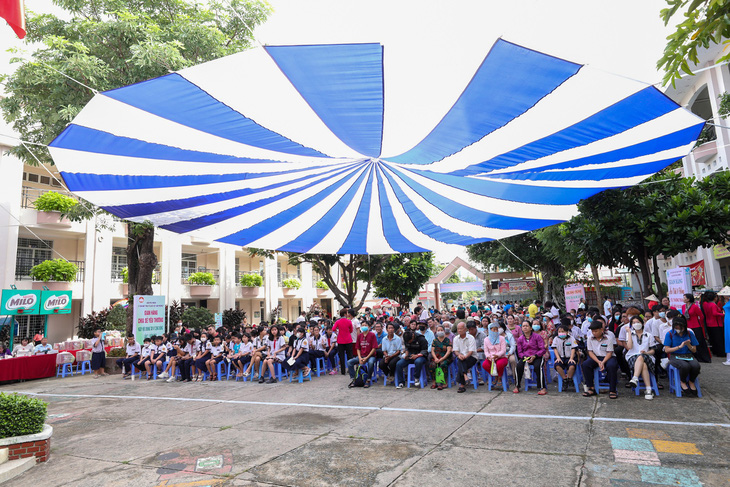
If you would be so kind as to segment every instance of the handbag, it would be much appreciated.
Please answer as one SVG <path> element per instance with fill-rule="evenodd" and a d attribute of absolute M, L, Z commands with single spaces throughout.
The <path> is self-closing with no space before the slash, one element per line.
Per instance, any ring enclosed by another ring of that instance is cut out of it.
<path fill-rule="evenodd" d="M 445 378 L 443 369 L 440 367 L 436 367 L 434 374 L 435 382 L 437 383 L 441 383 L 441 384 L 445 383 Z"/>
<path fill-rule="evenodd" d="M 496 360 L 492 360 L 491 365 L 490 375 L 494 377 L 497 377 L 498 375 L 498 370 L 496 364 Z"/>

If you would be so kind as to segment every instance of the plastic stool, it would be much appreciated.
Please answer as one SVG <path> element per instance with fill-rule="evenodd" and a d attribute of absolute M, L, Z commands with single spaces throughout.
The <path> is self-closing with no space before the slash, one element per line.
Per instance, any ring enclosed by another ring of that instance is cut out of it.
<path fill-rule="evenodd" d="M 580 384 L 582 381 L 582 371 L 580 366 L 576 364 L 576 366 L 572 380 L 575 388 L 576 393 L 580 393 Z M 556 374 L 558 381 L 558 392 L 562 392 L 564 384 L 564 380 L 560 374 Z"/>
<path fill-rule="evenodd" d="M 655 396 L 659 397 L 659 391 L 656 380 L 654 374 L 650 374 L 651 387 L 653 391 Z M 645 390 L 646 388 L 642 377 L 639 377 L 638 385 L 634 387 L 635 391 L 635 395 L 640 395 L 641 389 Z"/>
<path fill-rule="evenodd" d="M 73 365 L 69 363 L 65 363 L 58 366 L 57 367 L 57 372 L 56 377 L 60 377 L 65 378 L 67 374 L 71 376 L 75 375 L 74 374 L 72 366 Z"/>
<path fill-rule="evenodd" d="M 680 382 L 679 372 L 677 368 L 671 365 L 668 367 L 669 385 L 670 395 L 673 391 L 677 397 L 682 397 L 682 392 Z M 702 396 L 699 380 L 699 376 L 694 382 L 697 392 L 698 397 L 701 398 Z"/>
<path fill-rule="evenodd" d="M 306 375 L 307 376 L 303 375 L 303 368 L 298 370 L 298 383 L 303 383 L 304 379 L 305 378 L 306 378 L 311 382 L 312 380 L 311 367 L 309 373 Z M 294 376 L 293 372 L 288 374 L 289 379 L 289 383 L 291 383 Z"/>
<path fill-rule="evenodd" d="M 82 361 L 77 364 L 77 372 L 81 374 L 81 375 L 85 375 L 86 372 L 91 373 L 91 366 L 90 361 Z"/>
<path fill-rule="evenodd" d="M 318 377 L 320 377 L 322 373 L 327 373 L 327 362 L 324 357 L 318 357 L 315 361 L 316 369 L 316 373 Z"/>
<path fill-rule="evenodd" d="M 407 370 L 406 387 L 410 388 L 411 384 L 415 384 L 415 380 L 413 376 L 415 375 L 415 364 L 409 364 Z M 427 378 L 425 368 L 426 370 L 426 364 L 423 365 L 421 372 L 420 382 L 420 386 L 423 390 L 427 382 Z"/>
<path fill-rule="evenodd" d="M 610 390 L 610 385 L 606 380 L 607 374 L 604 370 L 602 373 L 598 367 L 594 371 L 594 389 L 597 394 L 600 394 L 600 390 Z"/>

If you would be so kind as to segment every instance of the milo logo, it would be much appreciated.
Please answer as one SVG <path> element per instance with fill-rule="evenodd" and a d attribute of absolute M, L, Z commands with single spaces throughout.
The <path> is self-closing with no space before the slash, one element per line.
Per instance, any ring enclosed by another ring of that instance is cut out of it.
<path fill-rule="evenodd" d="M 66 295 L 51 295 L 44 301 L 43 307 L 45 310 L 62 309 L 67 307 L 69 303 L 69 297 Z"/>
<path fill-rule="evenodd" d="M 25 295 L 17 295 L 10 298 L 6 303 L 6 308 L 9 310 L 26 309 L 30 309 L 34 307 L 37 301 L 37 296 L 33 294 L 29 294 Z"/>

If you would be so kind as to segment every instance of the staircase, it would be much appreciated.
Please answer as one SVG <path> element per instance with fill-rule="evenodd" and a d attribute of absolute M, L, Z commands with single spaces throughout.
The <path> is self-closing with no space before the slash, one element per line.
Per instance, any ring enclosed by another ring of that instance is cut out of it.
<path fill-rule="evenodd" d="M 20 475 L 31 468 L 36 464 L 36 457 L 33 456 L 16 460 L 8 460 L 9 452 L 8 448 L 0 448 L 0 484 L 12 479 Z"/>

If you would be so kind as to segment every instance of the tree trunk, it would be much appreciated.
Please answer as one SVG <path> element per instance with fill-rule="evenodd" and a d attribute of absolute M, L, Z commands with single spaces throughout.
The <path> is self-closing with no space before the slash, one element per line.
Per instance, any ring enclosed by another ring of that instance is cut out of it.
<path fill-rule="evenodd" d="M 135 295 L 152 295 L 152 276 L 158 261 L 154 251 L 154 225 L 127 222 L 128 237 L 127 258 L 129 291 L 127 313 L 127 334 L 133 334 L 133 299 Z"/>
<path fill-rule="evenodd" d="M 649 265 L 647 252 L 645 247 L 642 248 L 642 252 L 638 254 L 641 257 L 638 260 L 641 277 L 640 281 L 643 281 L 644 287 L 640 286 L 642 294 L 641 298 L 642 306 L 644 306 L 645 298 L 648 295 L 653 293 L 653 287 L 651 281 L 651 275 L 649 269 Z"/>
<path fill-rule="evenodd" d="M 591 269 L 593 278 L 596 298 L 597 308 L 602 309 L 601 303 L 600 286 L 600 279 L 597 267 L 598 266 L 594 264 L 590 264 Z"/>
<path fill-rule="evenodd" d="M 664 296 L 663 288 L 661 284 L 661 276 L 656 255 L 653 255 L 652 259 L 654 278 L 656 286 L 656 295 L 660 303 Z"/>

